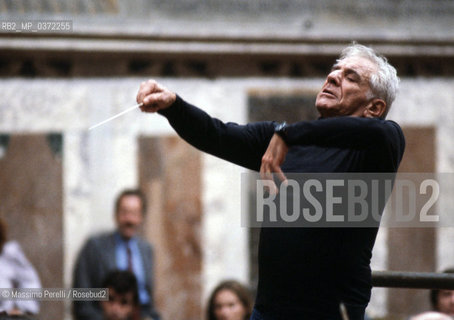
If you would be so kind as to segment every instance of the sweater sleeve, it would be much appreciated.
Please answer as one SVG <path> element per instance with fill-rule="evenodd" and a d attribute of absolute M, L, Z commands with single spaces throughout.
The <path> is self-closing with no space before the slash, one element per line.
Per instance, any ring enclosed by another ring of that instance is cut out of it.
<path fill-rule="evenodd" d="M 286 141 L 290 147 L 293 145 L 316 145 L 329 147 L 333 147 L 357 149 L 375 149 L 380 152 L 384 152 L 393 158 L 395 163 L 399 163 L 403 155 L 405 144 L 403 133 L 399 125 L 393 121 L 374 118 L 348 117 L 335 117 L 310 121 L 303 121 L 292 124 L 287 127 L 287 137 Z"/>
<path fill-rule="evenodd" d="M 200 150 L 238 165 L 257 171 L 260 169 L 261 159 L 274 132 L 274 126 L 273 122 L 259 122 L 245 125 L 241 125 L 234 123 L 225 123 L 217 119 L 210 116 L 202 110 L 184 101 L 181 97 L 177 96 L 177 98 L 173 105 L 166 109 L 158 111 L 160 114 L 166 117 L 179 136 L 192 145 Z"/>

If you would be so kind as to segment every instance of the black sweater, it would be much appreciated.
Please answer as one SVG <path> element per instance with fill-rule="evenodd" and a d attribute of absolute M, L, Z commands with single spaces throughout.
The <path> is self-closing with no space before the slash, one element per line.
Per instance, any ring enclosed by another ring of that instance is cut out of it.
<path fill-rule="evenodd" d="M 259 279 L 256 302 L 257 309 L 286 318 L 303 319 L 339 319 L 339 302 L 344 302 L 347 306 L 351 319 L 360 319 L 370 298 L 371 282 L 370 259 L 378 228 L 261 228 L 259 249 Z M 284 172 L 312 173 L 363 172 L 396 172 L 403 154 L 405 144 L 403 134 L 399 126 L 394 121 L 354 117 L 336 117 L 309 121 L 303 121 L 290 125 L 287 130 L 287 140 L 289 151 L 282 166 Z M 198 149 L 252 170 L 259 171 L 262 157 L 274 132 L 275 122 L 262 122 L 240 125 L 233 123 L 224 123 L 177 97 L 176 103 L 161 112 L 180 136 Z"/>

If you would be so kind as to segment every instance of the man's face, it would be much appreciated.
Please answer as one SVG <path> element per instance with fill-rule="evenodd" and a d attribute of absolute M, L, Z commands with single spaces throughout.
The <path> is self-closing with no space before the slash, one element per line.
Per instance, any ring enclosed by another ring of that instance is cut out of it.
<path fill-rule="evenodd" d="M 371 75 L 376 71 L 376 67 L 374 63 L 367 59 L 359 57 L 350 57 L 339 62 L 333 67 L 316 99 L 316 106 L 319 112 L 322 117 L 349 116 L 363 116 L 366 106 L 371 102 L 371 93 L 369 81 Z"/>
<path fill-rule="evenodd" d="M 117 227 L 119 232 L 124 239 L 129 239 L 136 235 L 143 220 L 142 207 L 141 199 L 134 195 L 128 195 L 122 197 L 119 204 L 118 210 L 115 215 Z"/>
<path fill-rule="evenodd" d="M 442 313 L 444 313 L 450 315 L 454 315 L 454 291 L 452 290 L 440 290 L 438 293 L 438 297 L 437 310 Z"/>
<path fill-rule="evenodd" d="M 101 301 L 101 305 L 103 312 L 104 320 L 131 320 L 135 309 L 134 299 L 134 295 L 131 291 L 123 294 L 117 293 L 113 288 L 109 288 L 109 301 Z"/>

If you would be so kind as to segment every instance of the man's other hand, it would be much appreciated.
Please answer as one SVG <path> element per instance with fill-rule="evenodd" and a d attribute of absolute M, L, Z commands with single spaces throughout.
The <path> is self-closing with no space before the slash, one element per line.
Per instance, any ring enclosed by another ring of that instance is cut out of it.
<path fill-rule="evenodd" d="M 149 112 L 153 113 L 163 109 L 167 108 L 175 102 L 176 98 L 176 94 L 172 92 L 163 86 L 158 83 L 154 80 L 147 80 L 149 81 L 142 82 L 139 89 L 136 100 L 138 101 L 136 102 L 144 104 L 139 108 L 144 112 Z"/>
<path fill-rule="evenodd" d="M 288 180 L 281 169 L 281 165 L 284 161 L 288 151 L 288 147 L 282 138 L 278 135 L 274 134 L 269 144 L 267 149 L 262 158 L 260 170 L 260 175 L 262 180 L 268 180 L 272 182 L 272 186 L 270 190 L 267 190 L 272 194 L 277 194 L 278 190 L 274 182 L 273 178 L 273 174 L 277 174 L 277 176 L 282 182 L 286 182 Z"/>

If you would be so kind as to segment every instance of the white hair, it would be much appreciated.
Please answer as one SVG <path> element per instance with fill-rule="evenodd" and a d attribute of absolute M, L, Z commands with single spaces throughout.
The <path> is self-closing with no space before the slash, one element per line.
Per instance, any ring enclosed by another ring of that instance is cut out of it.
<path fill-rule="evenodd" d="M 338 63 L 346 58 L 355 57 L 360 57 L 365 58 L 373 62 L 377 67 L 377 72 L 371 75 L 370 80 L 370 84 L 372 95 L 384 100 L 386 104 L 386 109 L 383 118 L 384 118 L 390 109 L 392 104 L 395 99 L 398 90 L 399 82 L 400 81 L 397 75 L 396 69 L 391 65 L 390 65 L 385 57 L 377 54 L 373 49 L 359 44 L 354 43 L 343 50 L 337 62 Z"/>

